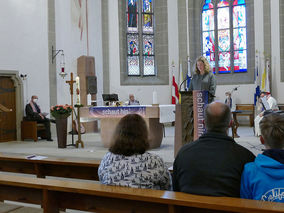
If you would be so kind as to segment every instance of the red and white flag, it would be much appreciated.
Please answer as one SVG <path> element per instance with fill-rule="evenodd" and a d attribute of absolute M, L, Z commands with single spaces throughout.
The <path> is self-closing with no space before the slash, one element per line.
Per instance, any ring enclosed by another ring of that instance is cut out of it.
<path fill-rule="evenodd" d="M 177 104 L 179 100 L 179 95 L 178 86 L 175 80 L 175 77 L 173 73 L 172 82 L 172 104 Z"/>

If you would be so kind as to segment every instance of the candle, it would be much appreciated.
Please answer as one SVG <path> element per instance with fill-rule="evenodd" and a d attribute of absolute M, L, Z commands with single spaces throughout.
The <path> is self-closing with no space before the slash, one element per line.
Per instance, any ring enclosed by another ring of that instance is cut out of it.
<path fill-rule="evenodd" d="M 77 99 L 76 104 L 80 105 L 80 80 L 78 76 L 76 78 L 76 89 Z"/>
<path fill-rule="evenodd" d="M 92 105 L 92 101 L 91 98 L 92 100 L 91 94 L 88 94 L 87 97 L 87 104 L 88 106 Z"/>

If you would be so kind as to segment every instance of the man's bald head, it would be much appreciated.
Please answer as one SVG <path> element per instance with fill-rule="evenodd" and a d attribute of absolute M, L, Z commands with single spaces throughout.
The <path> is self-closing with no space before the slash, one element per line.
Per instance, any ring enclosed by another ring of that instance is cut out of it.
<path fill-rule="evenodd" d="M 219 102 L 213 102 L 207 106 L 205 110 L 205 124 L 207 131 L 214 132 L 221 132 L 226 133 L 230 123 L 231 119 L 231 114 L 230 109 L 226 104 Z"/>

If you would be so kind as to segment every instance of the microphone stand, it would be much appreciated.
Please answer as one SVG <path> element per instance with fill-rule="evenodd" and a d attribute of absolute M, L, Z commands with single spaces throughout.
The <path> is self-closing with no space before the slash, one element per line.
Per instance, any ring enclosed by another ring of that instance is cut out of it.
<path fill-rule="evenodd" d="M 181 91 L 181 87 L 184 83 L 185 82 L 189 79 L 191 79 L 191 77 L 186 76 L 188 77 L 184 80 L 182 82 L 179 87 L 179 91 Z"/>

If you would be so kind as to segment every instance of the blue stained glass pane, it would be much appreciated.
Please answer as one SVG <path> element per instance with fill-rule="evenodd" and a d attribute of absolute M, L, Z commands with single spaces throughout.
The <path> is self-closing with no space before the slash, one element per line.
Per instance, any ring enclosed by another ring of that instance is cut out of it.
<path fill-rule="evenodd" d="M 205 31 L 214 30 L 214 10 L 212 9 L 208 10 L 204 10 L 202 13 L 202 31 Z"/>
<path fill-rule="evenodd" d="M 130 13 L 127 14 L 128 18 L 127 27 L 128 32 L 138 32 L 137 23 L 138 18 L 138 14 Z"/>
<path fill-rule="evenodd" d="M 218 33 L 218 43 L 219 51 L 229 51 L 230 47 L 230 31 L 228 30 L 219 30 Z"/>
<path fill-rule="evenodd" d="M 213 53 L 203 53 L 203 56 L 206 57 L 206 58 L 209 63 L 211 68 L 212 68 L 214 74 L 215 72 L 215 54 Z"/>
<path fill-rule="evenodd" d="M 235 51 L 234 54 L 234 72 L 247 72 L 247 51 L 245 50 L 241 50 L 239 51 Z"/>
<path fill-rule="evenodd" d="M 214 42 L 215 42 L 214 35 L 214 31 L 211 31 L 207 32 L 203 32 L 203 52 L 207 54 L 208 53 L 213 52 L 215 51 L 215 47 Z"/>
<path fill-rule="evenodd" d="M 224 7 L 229 6 L 229 1 L 224 0 L 220 0 L 217 6 L 220 7 Z"/>
<path fill-rule="evenodd" d="M 238 6 L 234 6 L 233 9 L 233 27 L 242 27 L 246 26 L 246 14 L 245 5 L 242 5 Z"/>
<path fill-rule="evenodd" d="M 139 0 L 128 0 L 127 8 L 129 13 L 137 13 L 137 4 L 138 6 L 137 1 Z"/>
<path fill-rule="evenodd" d="M 213 9 L 214 7 L 212 1 L 213 0 L 206 0 L 203 6 L 203 10 L 209 9 Z"/>
<path fill-rule="evenodd" d="M 138 9 L 137 7 L 138 3 L 137 5 L 137 0 L 128 0 L 128 28 L 137 28 L 137 24 L 138 16 L 137 11 Z M 129 30 L 132 31 L 134 30 Z"/>
<path fill-rule="evenodd" d="M 143 73 L 145 76 L 150 75 L 155 75 L 154 62 L 154 57 L 152 56 L 144 56 L 143 59 L 144 67 L 144 71 Z"/>
<path fill-rule="evenodd" d="M 245 4 L 245 0 L 234 0 L 233 5 L 244 4 Z"/>
<path fill-rule="evenodd" d="M 238 28 L 233 30 L 234 42 L 234 50 L 242 50 L 247 49 L 246 36 L 246 28 Z"/>
<path fill-rule="evenodd" d="M 219 73 L 230 73 L 231 68 L 230 67 L 230 52 L 219 52 Z"/>
<path fill-rule="evenodd" d="M 128 3 L 127 8 L 129 13 L 137 13 L 138 11 L 137 12 L 138 7 L 137 9 L 138 4 L 137 1 L 139 0 L 128 0 Z"/>
<path fill-rule="evenodd" d="M 139 53 L 139 44 L 138 35 L 128 34 L 127 36 L 128 50 L 128 54 L 131 55 L 138 55 Z"/>
<path fill-rule="evenodd" d="M 127 57 L 128 65 L 128 75 L 138 75 L 140 74 L 139 69 L 139 56 L 129 56 Z"/>
<path fill-rule="evenodd" d="M 152 11 L 152 0 L 143 0 L 143 12 L 147 13 L 151 13 Z"/>
<path fill-rule="evenodd" d="M 230 20 L 229 11 L 229 7 L 224 7 L 226 8 L 219 8 L 217 11 L 218 28 L 219 29 L 225 29 L 229 28 L 230 21 L 228 20 Z"/>
<path fill-rule="evenodd" d="M 146 55 L 153 55 L 154 53 L 154 37 L 150 35 L 144 35 L 143 38 L 143 43 L 144 41 L 143 48 L 143 54 Z"/>
<path fill-rule="evenodd" d="M 153 33 L 153 15 L 145 14 L 143 16 L 143 33 Z"/>

